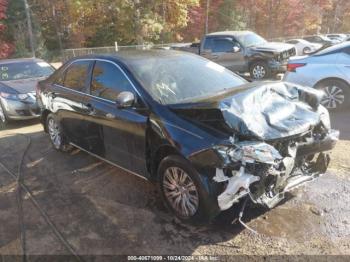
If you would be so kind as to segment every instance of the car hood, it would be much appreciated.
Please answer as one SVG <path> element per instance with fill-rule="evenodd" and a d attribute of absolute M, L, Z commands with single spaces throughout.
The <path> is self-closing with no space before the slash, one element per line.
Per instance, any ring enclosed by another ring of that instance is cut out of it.
<path fill-rule="evenodd" d="M 34 78 L 19 80 L 4 81 L 0 83 L 2 84 L 13 89 L 19 93 L 27 93 L 34 92 L 36 88 L 38 82 L 45 79 L 47 77 L 42 77 L 38 78 Z"/>
<path fill-rule="evenodd" d="M 260 140 L 272 140 L 284 138 L 304 133 L 310 130 L 320 123 L 320 116 L 318 109 L 323 93 L 314 89 L 283 82 L 266 82 L 253 85 L 237 93 L 231 94 L 225 97 L 221 97 L 217 99 L 213 98 L 209 100 L 190 104 L 175 105 L 171 107 L 179 115 L 196 122 L 215 128 L 219 131 L 229 130 L 230 133 Z"/>
<path fill-rule="evenodd" d="M 255 51 L 270 52 L 278 53 L 286 51 L 292 49 L 294 46 L 290 44 L 277 42 L 265 42 L 265 43 L 254 46 L 249 47 L 250 49 Z"/>

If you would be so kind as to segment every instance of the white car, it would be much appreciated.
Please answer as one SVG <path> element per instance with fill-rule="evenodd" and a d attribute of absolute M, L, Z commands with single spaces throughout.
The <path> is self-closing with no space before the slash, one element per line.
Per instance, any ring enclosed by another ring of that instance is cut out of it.
<path fill-rule="evenodd" d="M 314 43 L 312 43 L 306 40 L 302 39 L 289 39 L 291 40 L 287 40 L 286 43 L 289 43 L 294 45 L 296 50 L 296 55 L 298 56 L 306 54 L 312 53 L 318 50 L 322 47 L 322 44 Z"/>
<path fill-rule="evenodd" d="M 284 76 L 283 81 L 291 82 L 305 86 L 313 87 L 324 91 L 325 95 L 321 103 L 329 109 L 342 109 L 350 105 L 350 42 L 345 42 L 340 44 L 332 46 L 317 52 L 309 56 L 293 57 L 288 61 L 287 70 Z"/>
<path fill-rule="evenodd" d="M 347 36 L 346 34 L 327 34 L 326 36 L 331 39 L 334 40 L 338 40 L 342 42 L 346 41 L 348 37 Z"/>

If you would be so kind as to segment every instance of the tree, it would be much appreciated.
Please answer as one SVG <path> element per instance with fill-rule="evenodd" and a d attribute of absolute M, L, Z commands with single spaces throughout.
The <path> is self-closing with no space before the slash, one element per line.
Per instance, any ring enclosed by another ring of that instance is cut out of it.
<path fill-rule="evenodd" d="M 0 0 L 0 59 L 6 58 L 10 56 L 13 52 L 14 51 L 14 47 L 9 40 L 9 37 L 7 23 L 7 13 L 8 1 L 6 0 Z"/>

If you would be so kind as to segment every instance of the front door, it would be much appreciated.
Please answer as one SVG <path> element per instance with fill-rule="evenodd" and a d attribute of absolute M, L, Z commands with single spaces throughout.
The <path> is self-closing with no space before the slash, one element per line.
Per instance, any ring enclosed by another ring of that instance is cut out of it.
<path fill-rule="evenodd" d="M 206 48 L 203 56 L 210 60 L 219 64 L 235 72 L 242 72 L 246 71 L 247 66 L 245 60 L 242 48 L 239 43 L 234 40 L 230 37 L 214 37 L 216 38 L 207 39 Z M 234 47 L 238 48 L 239 51 L 234 51 Z"/>
<path fill-rule="evenodd" d="M 120 67 L 116 64 L 112 62 L 98 60 L 95 63 L 92 75 L 90 89 L 90 95 L 89 100 L 85 103 L 90 112 L 87 116 L 87 127 L 90 149 L 90 151 L 114 163 L 135 173 L 147 176 L 145 154 L 146 156 L 146 141 L 145 139 L 146 127 L 148 119 L 145 108 L 137 100 L 134 107 L 122 109 L 117 108 L 115 101 L 120 92 L 127 91 L 134 93 L 135 97 L 139 98 L 135 89 Z"/>

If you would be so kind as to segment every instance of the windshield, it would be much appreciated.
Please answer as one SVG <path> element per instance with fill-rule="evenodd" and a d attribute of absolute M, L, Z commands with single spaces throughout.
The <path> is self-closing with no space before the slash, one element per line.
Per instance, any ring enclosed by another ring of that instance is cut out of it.
<path fill-rule="evenodd" d="M 164 57 L 151 57 L 146 59 L 137 59 L 129 61 L 128 65 L 152 97 L 161 104 L 175 104 L 185 102 L 189 102 L 203 98 L 213 96 L 231 89 L 246 83 L 246 81 L 223 67 L 200 57 L 189 55 L 175 55 Z"/>
<path fill-rule="evenodd" d="M 0 81 L 22 80 L 25 79 L 41 77 L 45 77 L 51 75 L 54 71 L 54 70 L 48 63 L 44 62 L 21 62 L 23 63 L 18 63 L 0 64 Z"/>
<path fill-rule="evenodd" d="M 267 42 L 265 39 L 258 35 L 254 33 L 247 33 L 249 34 L 244 34 L 236 36 L 235 36 L 240 43 L 244 46 L 247 47 L 254 46 L 266 43 Z"/>

